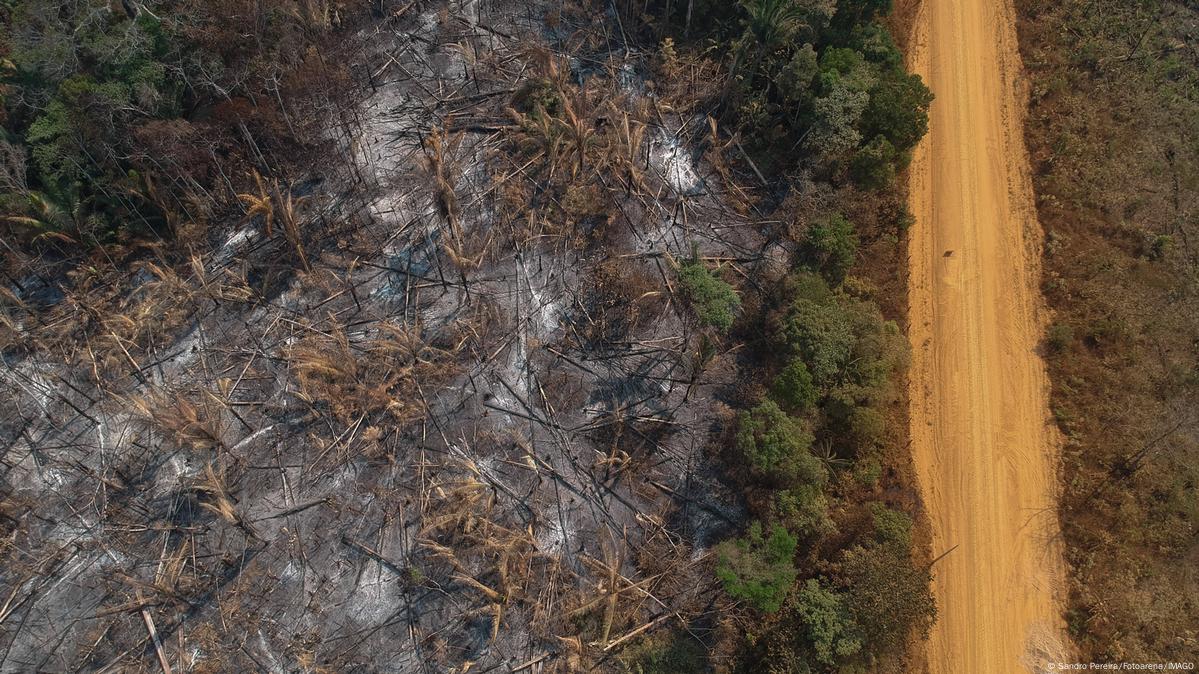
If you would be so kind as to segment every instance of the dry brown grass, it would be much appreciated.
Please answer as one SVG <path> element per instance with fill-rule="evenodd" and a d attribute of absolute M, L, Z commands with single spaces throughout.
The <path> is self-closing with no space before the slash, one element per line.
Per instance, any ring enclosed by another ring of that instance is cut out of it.
<path fill-rule="evenodd" d="M 224 448 L 226 428 L 222 416 L 222 405 L 219 399 L 207 393 L 196 399 L 183 393 L 160 390 L 152 390 L 144 394 L 133 397 L 128 401 L 129 407 L 178 446 L 195 449 Z"/>
<path fill-rule="evenodd" d="M 405 424 L 421 418 L 426 411 L 417 390 L 421 386 L 431 387 L 451 376 L 456 371 L 451 352 L 432 346 L 424 341 L 418 329 L 392 323 L 382 323 L 375 337 L 353 342 L 335 319 L 331 319 L 333 327 L 326 331 L 311 330 L 306 337 L 286 349 L 285 356 L 299 388 L 297 395 L 310 405 L 327 410 L 343 424 L 350 424 L 385 411 L 395 423 Z"/>

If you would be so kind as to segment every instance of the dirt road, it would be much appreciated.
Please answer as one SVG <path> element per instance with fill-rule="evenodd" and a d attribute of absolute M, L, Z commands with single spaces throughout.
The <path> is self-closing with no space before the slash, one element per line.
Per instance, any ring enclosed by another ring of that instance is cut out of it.
<path fill-rule="evenodd" d="M 911 417 L 914 457 L 932 526 L 934 555 L 953 549 L 934 566 L 934 587 L 940 615 L 927 648 L 932 673 L 981 674 L 1042 671 L 1045 658 L 1060 659 L 1062 563 L 1054 500 L 1057 447 L 1046 402 L 1046 374 L 1036 350 L 1040 336 L 1039 253 L 1040 239 L 1022 134 L 1021 72 L 1010 0 L 924 0 L 911 45 L 911 64 L 935 93 L 929 133 L 913 161 L 911 207 L 917 221 L 911 237 L 910 336 L 913 347 Z"/>

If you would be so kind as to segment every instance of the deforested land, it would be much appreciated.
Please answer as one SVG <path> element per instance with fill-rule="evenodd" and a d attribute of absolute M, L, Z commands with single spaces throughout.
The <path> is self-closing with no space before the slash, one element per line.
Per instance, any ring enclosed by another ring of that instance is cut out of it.
<path fill-rule="evenodd" d="M 0 671 L 794 672 L 917 671 L 935 615 L 928 527 L 908 445 L 907 243 L 912 221 L 903 177 L 926 130 L 934 94 L 904 64 L 912 10 L 881 0 L 594 2 L 235 0 L 177 2 L 13 0 L 0 4 L 0 245 Z"/>

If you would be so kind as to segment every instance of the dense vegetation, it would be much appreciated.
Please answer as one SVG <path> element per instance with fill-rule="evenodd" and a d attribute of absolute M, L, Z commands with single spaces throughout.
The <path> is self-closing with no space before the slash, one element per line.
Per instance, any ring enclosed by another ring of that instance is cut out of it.
<path fill-rule="evenodd" d="M 163 3 L 120 3 L 107 1 L 12 0 L 0 4 L 0 123 L 0 222 L 9 235 L 24 240 L 48 236 L 92 246 L 137 236 L 169 236 L 231 203 L 235 193 L 246 190 L 249 168 L 275 176 L 319 138 L 318 130 L 347 76 L 343 65 L 326 62 L 318 48 L 353 12 L 333 2 L 242 1 Z"/>
<path fill-rule="evenodd" d="M 884 497 L 882 466 L 904 465 L 904 451 L 893 444 L 905 431 L 888 426 L 888 408 L 900 400 L 896 384 L 906 365 L 907 343 L 895 322 L 883 319 L 870 279 L 887 277 L 860 259 L 859 246 L 903 231 L 909 217 L 898 203 L 896 179 L 926 129 L 931 95 L 918 77 L 906 73 L 899 50 L 880 20 L 891 7 L 888 2 L 749 0 L 736 4 L 697 2 L 666 5 L 667 59 L 681 58 L 688 46 L 720 55 L 729 69 L 716 104 L 721 121 L 736 130 L 753 160 L 792 194 L 773 213 L 793 224 L 780 233 L 792 243 L 795 267 L 765 284 L 770 288 L 748 302 L 741 322 L 759 355 L 763 386 L 746 385 L 744 405 L 730 431 L 726 457 L 749 494 L 755 519 L 743 537 L 718 546 L 717 574 L 728 592 L 758 616 L 740 647 L 740 670 L 756 672 L 853 671 L 859 667 L 905 672 L 907 644 L 928 631 L 935 613 L 927 571 L 913 545 L 910 505 Z M 705 323 L 727 329 L 716 289 L 719 279 L 691 264 L 682 267 L 679 280 Z M 829 193 L 821 208 L 811 209 L 801 194 L 812 191 Z"/>
<path fill-rule="evenodd" d="M 1032 86 L 1027 132 L 1042 223 L 1045 229 L 1044 291 L 1055 314 L 1046 339 L 1054 414 L 1065 438 L 1061 516 L 1071 574 L 1068 625 L 1085 661 L 1164 661 L 1193 659 L 1199 645 L 1199 579 L 1194 574 L 1199 532 L 1199 314 L 1196 310 L 1199 255 L 1195 215 L 1199 200 L 1199 63 L 1194 46 L 1199 16 L 1193 3 L 1159 0 L 1130 3 L 1113 0 L 1019 1 L 1021 46 Z"/>
<path fill-rule="evenodd" d="M 890 10 L 890 0 L 745 0 L 739 3 L 701 1 L 666 4 L 668 28 L 684 28 L 680 40 L 700 34 L 725 55 L 729 68 L 720 103 L 727 118 L 735 120 L 748 144 L 759 153 L 764 164 L 786 170 L 794 167 L 795 158 L 826 176 L 850 176 L 867 188 L 886 188 L 910 159 L 910 152 L 927 130 L 927 111 L 933 97 L 918 77 L 905 71 L 901 54 L 881 21 Z"/>

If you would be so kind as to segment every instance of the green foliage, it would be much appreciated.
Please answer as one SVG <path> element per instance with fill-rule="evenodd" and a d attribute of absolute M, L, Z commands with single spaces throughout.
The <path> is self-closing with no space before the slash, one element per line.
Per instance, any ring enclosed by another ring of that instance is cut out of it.
<path fill-rule="evenodd" d="M 841 586 L 845 588 L 846 603 L 855 622 L 859 626 L 864 643 L 871 652 L 884 653 L 903 648 L 910 632 L 925 637 L 935 618 L 936 608 L 931 592 L 929 570 L 913 566 L 907 549 L 895 544 L 879 544 L 865 547 L 857 546 L 846 552 L 837 572 Z"/>
<path fill-rule="evenodd" d="M 781 484 L 823 484 L 827 479 L 827 473 L 818 460 L 809 452 L 814 438 L 802 422 L 787 415 L 772 401 L 766 400 L 751 410 L 740 414 L 736 442 L 737 448 L 756 475 L 769 481 Z"/>
<path fill-rule="evenodd" d="M 814 101 L 813 119 L 805 141 L 806 146 L 813 151 L 825 162 L 834 162 L 857 146 L 862 138 L 858 126 L 863 114 L 869 103 L 869 96 L 867 92 L 854 87 L 842 79 L 835 79 L 827 88 L 827 92 Z"/>
<path fill-rule="evenodd" d="M 67 232 L 94 242 L 135 223 L 144 224 L 157 210 L 129 195 L 127 175 L 132 126 L 140 120 L 179 114 L 182 88 L 172 37 L 149 11 L 139 11 L 133 19 L 123 12 L 110 11 L 109 3 L 83 2 L 49 6 L 42 0 L 19 0 L 12 3 L 11 23 L 7 28 L 12 66 L 6 82 L 18 93 L 8 101 L 8 131 L 28 149 L 31 160 L 30 189 L 43 196 L 25 195 L 20 201 L 30 202 L 26 208 L 9 209 L 8 222 L 20 221 L 35 232 Z M 34 202 L 58 203 L 58 211 L 72 217 L 42 217 L 49 210 Z"/>
<path fill-rule="evenodd" d="M 838 18 L 854 26 L 871 22 L 875 17 L 889 13 L 892 7 L 892 0 L 839 0 L 837 4 L 838 10 Z"/>
<path fill-rule="evenodd" d="M 735 5 L 702 1 L 682 3 L 697 11 L 699 24 L 730 25 L 730 11 L 740 15 L 741 33 L 723 44 L 733 53 L 728 91 L 737 95 L 731 109 L 753 145 L 763 150 L 790 138 L 793 146 L 804 146 L 819 164 L 837 171 L 848 167 L 857 183 L 876 190 L 888 186 L 908 160 L 910 151 L 927 130 L 928 111 L 932 96 L 919 77 L 905 73 L 903 59 L 888 30 L 875 18 L 890 10 L 890 0 L 742 0 Z"/>
<path fill-rule="evenodd" d="M 898 152 L 890 141 L 880 134 L 861 148 L 855 155 L 851 163 L 850 169 L 853 180 L 863 187 L 870 189 L 883 189 L 889 187 L 894 181 L 901 158 Z"/>
<path fill-rule="evenodd" d="M 770 50 L 792 39 L 799 31 L 808 26 L 806 9 L 802 4 L 793 0 L 738 0 L 746 15 L 745 26 L 746 32 L 760 48 Z"/>
<path fill-rule="evenodd" d="M 801 413 L 812 407 L 818 399 L 818 393 L 811 374 L 803 361 L 797 358 L 791 360 L 776 378 L 772 390 L 773 397 L 783 406 L 795 413 Z"/>
<path fill-rule="evenodd" d="M 881 464 L 876 458 L 868 457 L 860 458 L 855 462 L 853 474 L 856 480 L 865 487 L 871 488 L 877 485 L 882 476 L 883 469 Z"/>
<path fill-rule="evenodd" d="M 841 596 L 825 587 L 816 579 L 808 579 L 796 597 L 796 610 L 819 662 L 826 665 L 835 665 L 837 661 L 853 655 L 861 650 L 862 644 L 857 628 Z"/>
<path fill-rule="evenodd" d="M 647 638 L 625 650 L 620 659 L 627 674 L 670 674 L 691 673 L 698 674 L 708 670 L 707 652 L 703 645 L 684 631 L 676 631 Z"/>
<path fill-rule="evenodd" d="M 810 42 L 795 51 L 788 62 L 776 75 L 776 83 L 785 101 L 792 105 L 801 104 L 811 98 L 813 90 L 813 83 L 819 71 L 818 56 L 815 49 Z"/>
<path fill-rule="evenodd" d="M 785 528 L 777 524 L 772 527 L 769 538 L 764 538 L 761 523 L 755 520 L 744 538 L 724 542 L 717 547 L 718 559 L 716 573 L 728 593 L 734 597 L 744 600 L 760 612 L 773 613 L 780 608 L 796 578 L 797 572 L 793 562 L 797 541 Z"/>
<path fill-rule="evenodd" d="M 807 234 L 806 248 L 816 265 L 831 283 L 839 284 L 855 261 L 858 244 L 858 238 L 853 224 L 840 214 L 835 214 L 824 220 L 813 224 Z"/>
<path fill-rule="evenodd" d="M 903 69 L 903 57 L 889 32 L 882 24 L 875 22 L 865 24 L 859 24 L 853 31 L 849 41 L 852 47 L 858 51 L 870 62 L 876 64 L 881 68 L 888 69 Z"/>
<path fill-rule="evenodd" d="M 1046 344 L 1050 352 L 1057 354 L 1061 353 L 1067 350 L 1074 339 L 1074 332 L 1072 327 L 1066 323 L 1054 322 L 1047 328 Z"/>
<path fill-rule="evenodd" d="M 870 506 L 876 538 L 883 544 L 894 544 L 904 549 L 911 548 L 911 537 L 912 521 L 905 513 L 891 509 L 882 503 L 874 502 Z"/>
<path fill-rule="evenodd" d="M 885 435 L 886 426 L 885 419 L 882 413 L 877 407 L 866 405 L 851 406 L 847 419 L 847 435 L 858 450 L 871 448 L 881 445 Z"/>
<path fill-rule="evenodd" d="M 883 319 L 877 307 L 869 302 L 832 291 L 820 277 L 809 273 L 801 273 L 794 276 L 795 299 L 783 321 L 782 337 L 792 352 L 803 358 L 819 387 L 850 407 L 880 401 L 887 391 L 890 375 L 907 363 L 907 343 L 897 325 Z"/>
<path fill-rule="evenodd" d="M 538 119 L 553 117 L 559 115 L 562 110 L 562 100 L 561 95 L 554 83 L 545 78 L 532 78 L 523 83 L 513 96 L 513 106 L 519 111 Z"/>
<path fill-rule="evenodd" d="M 856 341 L 850 316 L 835 302 L 824 302 L 799 296 L 793 303 L 785 321 L 785 339 L 792 352 L 802 357 L 818 385 L 827 388 L 834 385 L 845 366 L 849 363 Z"/>
<path fill-rule="evenodd" d="M 900 155 L 909 152 L 928 131 L 928 111 L 934 97 L 918 75 L 906 73 L 898 69 L 887 69 L 870 92 L 870 102 L 863 116 L 863 135 L 868 138 L 884 137 Z"/>
<path fill-rule="evenodd" d="M 834 529 L 834 524 L 828 514 L 828 500 L 819 484 L 802 484 L 776 492 L 773 505 L 773 511 L 776 517 L 786 524 L 789 529 L 803 536 L 813 537 L 825 534 Z"/>
<path fill-rule="evenodd" d="M 690 303 L 699 318 L 705 324 L 726 332 L 731 327 L 740 308 L 740 298 L 732 287 L 698 261 L 691 261 L 682 265 L 679 270 L 679 280 L 680 290 Z"/>

